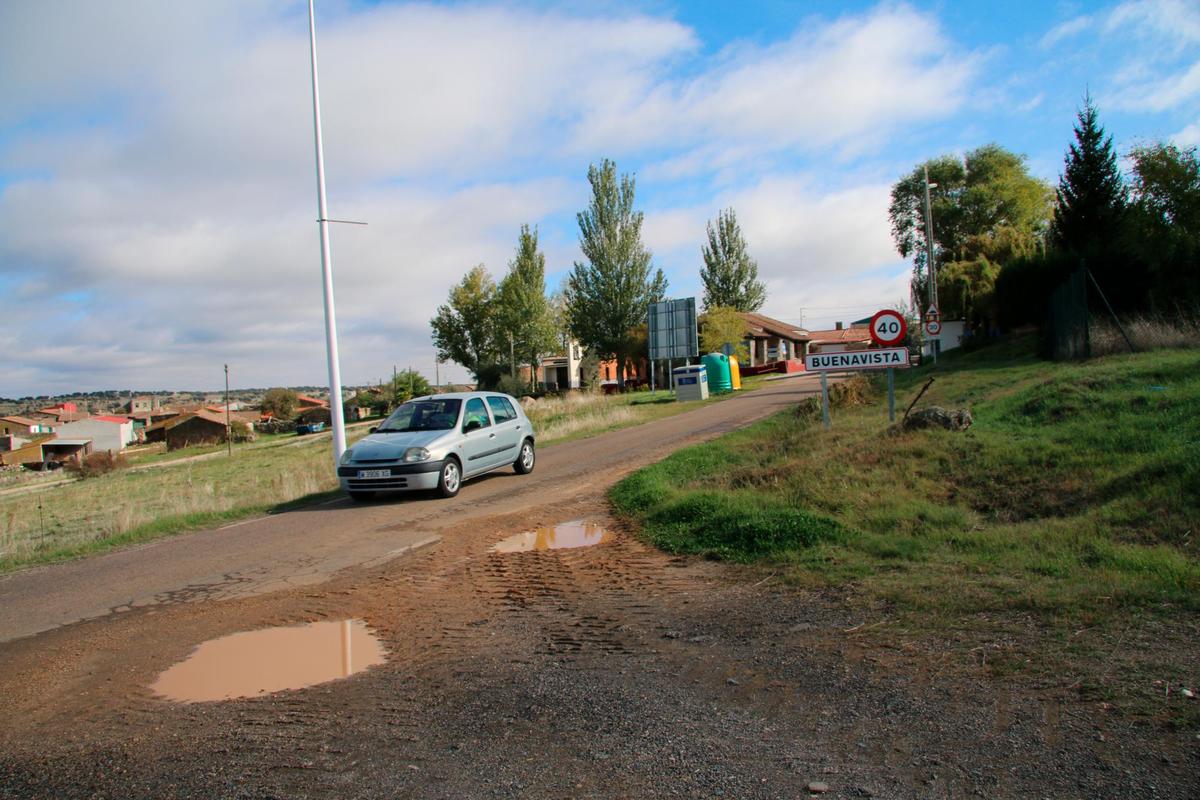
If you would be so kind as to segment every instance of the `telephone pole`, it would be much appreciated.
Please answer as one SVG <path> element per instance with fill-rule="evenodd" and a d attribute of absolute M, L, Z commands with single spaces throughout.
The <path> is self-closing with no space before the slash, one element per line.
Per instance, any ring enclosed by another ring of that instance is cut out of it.
<path fill-rule="evenodd" d="M 232 456 L 232 436 L 229 389 L 229 371 L 228 364 L 224 364 L 225 384 L 225 407 L 227 446 L 227 455 Z"/>

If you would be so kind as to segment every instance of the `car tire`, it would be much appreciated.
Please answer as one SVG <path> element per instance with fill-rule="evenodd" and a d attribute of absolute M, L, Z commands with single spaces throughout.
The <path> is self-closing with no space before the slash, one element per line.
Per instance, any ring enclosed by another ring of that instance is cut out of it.
<path fill-rule="evenodd" d="M 443 498 L 451 498 L 458 494 L 462 480 L 462 469 L 457 459 L 448 456 L 443 462 L 440 470 L 437 491 Z"/>
<path fill-rule="evenodd" d="M 526 439 L 522 442 L 518 456 L 514 464 L 515 471 L 519 474 L 528 474 L 532 472 L 535 466 L 536 458 L 534 444 L 531 439 Z"/>
<path fill-rule="evenodd" d="M 348 491 L 348 495 L 352 501 L 361 503 L 369 500 L 373 498 L 375 493 L 371 491 Z"/>

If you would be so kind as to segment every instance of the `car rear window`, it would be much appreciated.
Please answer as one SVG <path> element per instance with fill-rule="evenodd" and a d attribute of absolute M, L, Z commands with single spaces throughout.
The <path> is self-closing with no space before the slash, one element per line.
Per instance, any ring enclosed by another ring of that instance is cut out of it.
<path fill-rule="evenodd" d="M 495 396 L 489 396 L 487 400 L 497 425 L 516 419 L 517 415 L 513 406 L 507 398 Z"/>

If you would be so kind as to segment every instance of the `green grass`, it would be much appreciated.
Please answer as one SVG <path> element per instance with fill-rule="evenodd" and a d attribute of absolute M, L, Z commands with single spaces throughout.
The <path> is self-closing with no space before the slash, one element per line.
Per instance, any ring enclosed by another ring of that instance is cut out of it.
<path fill-rule="evenodd" d="M 965 433 L 889 430 L 878 390 L 869 406 L 834 410 L 832 431 L 789 411 L 721 439 L 684 450 L 623 480 L 610 493 L 615 509 L 638 522 L 647 539 L 665 549 L 744 561 L 769 559 L 794 582 L 812 586 L 852 584 L 913 614 L 959 614 L 1008 610 L 1077 617 L 1141 608 L 1200 609 L 1200 570 L 1195 547 L 1200 513 L 1200 350 L 1165 351 L 1066 365 L 1036 360 L 1030 340 L 1015 340 L 972 353 L 947 355 L 939 366 L 896 376 L 900 412 L 929 375 L 936 380 L 920 403 L 971 408 L 976 424 Z"/>

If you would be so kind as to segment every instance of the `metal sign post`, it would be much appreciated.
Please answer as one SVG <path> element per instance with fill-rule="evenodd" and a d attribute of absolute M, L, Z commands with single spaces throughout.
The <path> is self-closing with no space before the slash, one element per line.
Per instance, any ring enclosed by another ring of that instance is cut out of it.
<path fill-rule="evenodd" d="M 895 405 L 894 382 L 894 368 L 887 368 L 887 375 L 888 399 L 888 414 L 889 422 L 895 422 Z"/>
<path fill-rule="evenodd" d="M 822 399 L 822 411 L 824 426 L 827 431 L 831 428 L 831 419 L 830 414 L 827 376 L 826 372 L 822 371 L 820 377 L 821 377 Z"/>

